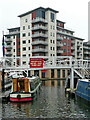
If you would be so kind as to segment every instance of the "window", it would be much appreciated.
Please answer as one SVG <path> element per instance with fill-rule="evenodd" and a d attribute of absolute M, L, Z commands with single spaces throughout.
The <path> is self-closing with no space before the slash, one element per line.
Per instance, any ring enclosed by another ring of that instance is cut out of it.
<path fill-rule="evenodd" d="M 26 57 L 26 54 L 23 54 L 23 57 Z"/>
<path fill-rule="evenodd" d="M 18 52 L 20 52 L 20 48 L 18 48 Z"/>
<path fill-rule="evenodd" d="M 64 52 L 66 52 L 66 49 L 64 49 Z"/>
<path fill-rule="evenodd" d="M 69 47 L 69 43 L 67 43 L 68 48 Z"/>
<path fill-rule="evenodd" d="M 15 52 L 15 49 L 13 49 L 13 52 Z"/>
<path fill-rule="evenodd" d="M 27 22 L 27 19 L 25 19 L 25 22 Z"/>
<path fill-rule="evenodd" d="M 53 49 L 54 50 L 55 50 L 54 46 Z"/>
<path fill-rule="evenodd" d="M 52 55 L 55 56 L 55 54 Z"/>
<path fill-rule="evenodd" d="M 24 33 L 23 32 L 22 37 L 25 37 L 27 35 Z"/>
<path fill-rule="evenodd" d="M 51 49 L 52 51 L 52 46 Z"/>
<path fill-rule="evenodd" d="M 52 43 L 52 40 L 49 41 Z"/>
<path fill-rule="evenodd" d="M 52 37 L 52 32 L 50 34 Z"/>
<path fill-rule="evenodd" d="M 70 53 L 70 50 L 67 50 L 68 53 Z"/>
<path fill-rule="evenodd" d="M 53 30 L 55 30 L 55 26 L 53 26 Z"/>
<path fill-rule="evenodd" d="M 53 45 L 55 43 L 54 39 L 53 41 Z"/>
<path fill-rule="evenodd" d="M 23 30 L 25 30 L 25 26 L 23 26 Z"/>
<path fill-rule="evenodd" d="M 64 42 L 65 47 L 66 46 L 66 42 Z"/>
<path fill-rule="evenodd" d="M 51 24 L 51 28 L 52 30 L 52 26 Z"/>
<path fill-rule="evenodd" d="M 52 54 L 51 55 L 52 57 Z"/>
<path fill-rule="evenodd" d="M 55 14 L 51 13 L 51 22 L 54 22 L 54 15 Z"/>
<path fill-rule="evenodd" d="M 25 41 L 24 39 L 23 44 L 26 44 L 26 40 Z"/>
<path fill-rule="evenodd" d="M 26 51 L 26 47 L 23 47 L 23 51 Z"/>
<path fill-rule="evenodd" d="M 66 39 L 66 36 L 64 36 L 64 39 Z"/>
<path fill-rule="evenodd" d="M 30 50 L 30 47 L 28 47 L 28 50 Z"/>
<path fill-rule="evenodd" d="M 55 37 L 55 34 L 53 32 L 53 37 Z"/>
<path fill-rule="evenodd" d="M 13 36 L 13 39 L 15 39 L 15 36 Z"/>
<path fill-rule="evenodd" d="M 26 61 L 23 61 L 23 65 L 26 65 Z"/>
<path fill-rule="evenodd" d="M 28 43 L 30 43 L 30 40 L 28 40 Z"/>
<path fill-rule="evenodd" d="M 12 44 L 15 45 L 15 42 Z"/>
<path fill-rule="evenodd" d="M 65 77 L 65 70 L 63 70 L 63 77 Z"/>
<path fill-rule="evenodd" d="M 30 32 L 29 31 L 28 36 L 30 36 Z"/>
<path fill-rule="evenodd" d="M 28 56 L 30 57 L 30 53 Z"/>
<path fill-rule="evenodd" d="M 67 37 L 67 41 L 68 40 L 71 38 Z"/>
<path fill-rule="evenodd" d="M 30 25 L 28 25 L 28 29 L 30 29 Z"/>

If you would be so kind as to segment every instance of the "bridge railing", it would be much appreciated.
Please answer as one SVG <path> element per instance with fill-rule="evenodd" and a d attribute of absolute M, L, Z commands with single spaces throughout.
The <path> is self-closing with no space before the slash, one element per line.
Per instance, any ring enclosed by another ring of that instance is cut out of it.
<path fill-rule="evenodd" d="M 47 69 L 52 68 L 50 69 L 59 68 L 73 68 L 71 67 L 75 68 L 79 68 L 77 69 L 82 68 L 90 68 L 90 60 L 74 59 L 70 56 L 61 56 L 57 57 L 59 56 L 52 57 L 48 57 L 44 56 L 45 57 L 41 56 L 36 56 L 38 57 L 32 57 L 28 58 L 22 57 L 4 57 L 0 58 L 0 65 L 2 69 L 16 69 L 14 70 L 19 69 L 28 69 L 33 70 L 33 68 L 30 68 L 30 58 L 43 58 L 43 68 L 40 69 Z M 23 61 L 26 61 L 25 65 L 24 63 L 23 65 Z M 36 68 L 39 69 L 41 68 Z"/>

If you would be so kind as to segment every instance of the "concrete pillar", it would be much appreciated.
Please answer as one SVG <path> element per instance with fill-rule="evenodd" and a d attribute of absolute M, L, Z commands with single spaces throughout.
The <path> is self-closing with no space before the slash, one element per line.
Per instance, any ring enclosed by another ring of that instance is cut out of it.
<path fill-rule="evenodd" d="M 33 75 L 34 77 L 34 70 L 31 70 L 31 77 Z"/>
<path fill-rule="evenodd" d="M 54 69 L 54 78 L 57 78 L 57 69 Z"/>
<path fill-rule="evenodd" d="M 71 68 L 71 74 L 70 87 L 73 92 L 74 86 L 74 70 L 75 69 Z"/>
<path fill-rule="evenodd" d="M 62 76 L 62 69 L 60 69 L 60 78 L 64 78 Z"/>
<path fill-rule="evenodd" d="M 42 74 L 41 70 L 39 70 L 39 74 L 40 80 L 42 78 Z"/>
<path fill-rule="evenodd" d="M 51 79 L 51 69 L 49 70 L 45 70 L 45 78 L 47 78 Z"/>

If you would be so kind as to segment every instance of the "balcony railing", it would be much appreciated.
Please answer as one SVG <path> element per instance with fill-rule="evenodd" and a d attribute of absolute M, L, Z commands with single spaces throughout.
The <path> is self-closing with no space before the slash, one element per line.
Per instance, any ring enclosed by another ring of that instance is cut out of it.
<path fill-rule="evenodd" d="M 12 52 L 9 52 L 5 51 L 6 56 L 7 55 L 10 54 L 11 56 Z"/>
<path fill-rule="evenodd" d="M 12 42 L 12 39 L 10 38 L 7 39 L 6 37 L 5 42 Z"/>
<path fill-rule="evenodd" d="M 57 50 L 57 53 L 63 53 L 63 50 Z"/>
<path fill-rule="evenodd" d="M 64 32 L 57 30 L 57 33 L 59 33 L 70 36 L 74 36 L 72 34 Z"/>
<path fill-rule="evenodd" d="M 12 49 L 12 46 L 10 45 L 5 46 L 6 49 Z"/>
<path fill-rule="evenodd" d="M 48 35 L 43 33 L 36 33 L 32 34 L 32 37 L 48 37 Z"/>
<path fill-rule="evenodd" d="M 48 42 L 46 41 L 36 41 L 32 42 L 32 46 L 33 45 L 39 44 L 48 45 Z"/>
<path fill-rule="evenodd" d="M 37 49 L 32 49 L 32 52 L 48 52 L 48 50 L 44 48 L 35 48 Z"/>
<path fill-rule="evenodd" d="M 41 26 L 43 25 L 39 26 L 40 25 L 36 26 L 32 27 L 32 30 L 43 29 L 43 30 L 47 30 L 49 29 L 45 26 Z"/>
<path fill-rule="evenodd" d="M 64 45 L 59 43 L 60 44 L 58 44 L 57 42 L 57 46 L 63 47 L 62 46 Z"/>
<path fill-rule="evenodd" d="M 34 20 L 33 18 L 32 23 L 38 22 L 42 22 L 47 23 L 49 22 L 45 19 L 41 18 L 37 18 L 35 19 Z"/>
<path fill-rule="evenodd" d="M 63 37 L 61 37 L 57 36 L 57 40 L 63 40 Z"/>

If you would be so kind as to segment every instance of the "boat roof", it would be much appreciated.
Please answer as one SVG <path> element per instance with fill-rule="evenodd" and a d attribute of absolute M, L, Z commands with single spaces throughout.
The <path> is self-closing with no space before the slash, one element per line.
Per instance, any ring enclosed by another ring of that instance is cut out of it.
<path fill-rule="evenodd" d="M 88 82 L 90 82 L 90 79 L 79 79 L 79 81 Z"/>

